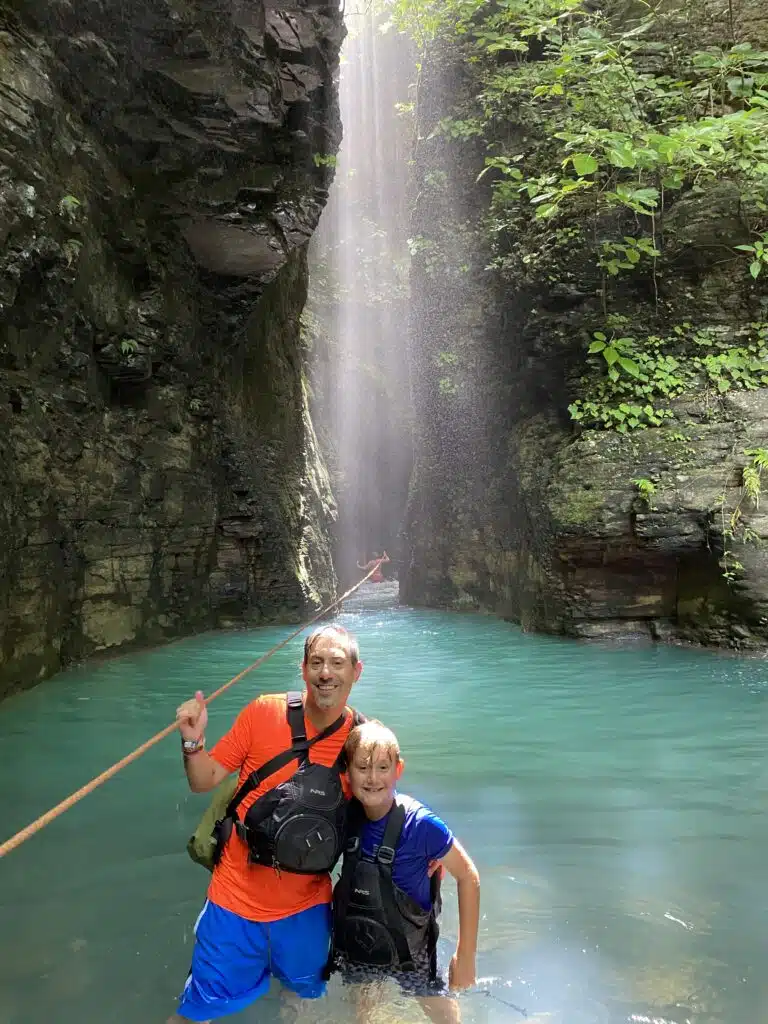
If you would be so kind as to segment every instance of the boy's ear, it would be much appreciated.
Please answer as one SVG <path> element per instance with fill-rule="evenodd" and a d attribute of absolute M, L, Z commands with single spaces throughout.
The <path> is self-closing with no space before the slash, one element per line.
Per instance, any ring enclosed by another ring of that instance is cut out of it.
<path fill-rule="evenodd" d="M 402 759 L 398 763 L 396 769 L 396 780 L 400 779 L 404 769 L 405 763 Z"/>

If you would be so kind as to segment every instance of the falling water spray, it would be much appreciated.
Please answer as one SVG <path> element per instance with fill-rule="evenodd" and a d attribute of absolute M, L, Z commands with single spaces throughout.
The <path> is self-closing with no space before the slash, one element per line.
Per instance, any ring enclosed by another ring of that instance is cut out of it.
<path fill-rule="evenodd" d="M 359 574 L 356 566 L 386 549 L 393 559 L 390 572 L 398 571 L 397 546 L 412 465 L 411 414 L 407 343 L 408 330 L 407 243 L 409 172 L 412 132 L 410 93 L 415 66 L 408 41 L 361 0 L 346 5 L 347 36 L 342 53 L 339 86 L 344 135 L 327 207 L 310 251 L 310 296 L 304 320 L 312 349 L 313 415 L 329 469 L 338 510 L 334 548 L 336 568 L 342 584 Z"/>

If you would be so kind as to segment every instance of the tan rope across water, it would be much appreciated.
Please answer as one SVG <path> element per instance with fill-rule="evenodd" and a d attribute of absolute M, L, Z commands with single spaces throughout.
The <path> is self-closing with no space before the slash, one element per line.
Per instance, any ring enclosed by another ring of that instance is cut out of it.
<path fill-rule="evenodd" d="M 148 750 L 177 729 L 177 723 L 173 722 L 123 758 L 0 845 L 0 858 L 14 850 L 33 835 L 132 762 L 136 760 Z M 323 609 L 295 631 L 205 699 L 206 706 L 249 673 L 261 665 L 279 650 L 311 625 L 345 600 L 359 588 L 376 570 L 378 564 L 361 580 L 330 605 Z"/>

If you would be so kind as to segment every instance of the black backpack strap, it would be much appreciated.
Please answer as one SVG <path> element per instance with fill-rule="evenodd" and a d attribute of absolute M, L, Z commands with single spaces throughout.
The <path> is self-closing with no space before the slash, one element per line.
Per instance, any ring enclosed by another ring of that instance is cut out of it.
<path fill-rule="evenodd" d="M 292 743 L 292 749 L 300 751 L 302 759 L 306 759 L 306 745 L 307 739 L 302 694 L 296 690 L 286 694 L 286 718 L 291 731 Z"/>
<path fill-rule="evenodd" d="M 432 905 L 427 932 L 427 950 L 430 982 L 434 982 L 438 977 L 437 962 L 437 947 L 439 935 L 438 917 L 440 913 L 442 904 L 441 893 L 441 873 L 438 869 L 430 878 L 430 896 Z"/>
<path fill-rule="evenodd" d="M 362 857 L 361 836 L 366 817 L 364 810 L 356 798 L 352 797 L 348 802 L 345 829 L 345 838 L 343 859 L 341 872 L 333 890 L 333 908 L 332 931 L 329 955 L 326 965 L 324 976 L 327 981 L 335 968 L 339 951 L 336 940 L 336 930 L 339 922 L 346 919 L 355 872 L 358 864 Z"/>
<path fill-rule="evenodd" d="M 394 883 L 392 876 L 397 847 L 405 821 L 405 809 L 401 803 L 396 802 L 389 814 L 381 844 L 375 858 L 379 868 L 381 897 L 389 931 L 396 948 L 400 967 L 407 971 L 415 967 L 402 925 L 402 919 L 396 903 Z"/>
<path fill-rule="evenodd" d="M 301 697 L 299 693 L 298 709 L 295 703 L 287 702 L 287 718 L 292 731 L 292 747 L 276 755 L 256 770 L 250 774 L 234 795 L 227 808 L 225 818 L 234 818 L 236 810 L 242 801 L 266 779 L 295 759 L 305 760 L 310 747 L 332 735 L 342 728 L 347 719 L 346 711 L 312 739 L 307 739 Z M 301 727 L 297 721 L 299 712 L 301 716 Z M 289 694 L 289 699 L 297 695 Z"/>
<path fill-rule="evenodd" d="M 367 820 L 363 807 L 355 797 L 351 797 L 347 806 L 344 859 L 344 866 L 346 866 L 348 856 L 353 865 L 362 858 L 361 838 L 364 825 Z"/>
<path fill-rule="evenodd" d="M 345 840 L 342 869 L 337 885 L 341 886 L 341 896 L 348 896 L 357 863 L 362 859 L 361 834 L 366 817 L 362 807 L 355 797 L 349 801 L 347 812 L 345 834 Z"/>
<path fill-rule="evenodd" d="M 397 846 L 405 823 L 405 811 L 403 805 L 396 800 L 389 814 L 382 839 L 376 855 L 376 860 L 389 868 L 390 872 L 395 859 Z"/>

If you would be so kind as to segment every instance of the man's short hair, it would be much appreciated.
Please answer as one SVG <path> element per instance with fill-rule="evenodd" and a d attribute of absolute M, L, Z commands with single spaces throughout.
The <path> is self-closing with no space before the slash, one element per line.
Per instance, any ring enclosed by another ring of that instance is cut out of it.
<path fill-rule="evenodd" d="M 305 638 L 303 659 L 302 664 L 307 665 L 312 649 L 321 636 L 335 636 L 339 638 L 347 651 L 352 665 L 356 666 L 359 660 L 359 647 L 357 639 L 344 627 L 336 625 L 326 625 L 315 630 Z"/>

